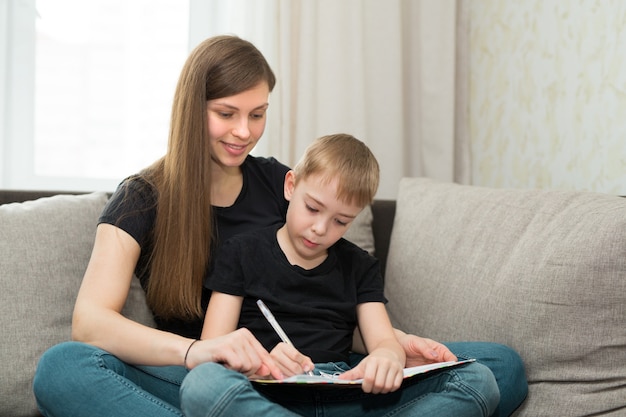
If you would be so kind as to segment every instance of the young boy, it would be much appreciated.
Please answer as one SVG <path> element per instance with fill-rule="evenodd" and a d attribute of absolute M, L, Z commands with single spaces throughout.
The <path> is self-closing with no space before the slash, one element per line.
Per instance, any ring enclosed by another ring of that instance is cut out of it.
<path fill-rule="evenodd" d="M 271 373 L 275 377 L 289 376 L 309 371 L 339 373 L 342 379 L 363 379 L 362 390 L 319 386 L 252 384 L 248 378 L 253 375 L 239 373 L 236 369 L 260 369 L 258 364 L 229 364 L 232 370 L 213 361 L 200 364 L 190 371 L 181 387 L 181 394 L 197 400 L 184 413 L 189 417 L 250 414 L 284 417 L 307 416 L 349 417 L 412 416 L 432 415 L 454 417 L 491 416 L 498 404 L 499 394 L 495 379 L 487 367 L 474 362 L 403 383 L 404 351 L 396 339 L 384 306 L 383 284 L 377 260 L 342 237 L 358 213 L 373 200 L 379 181 L 379 168 L 375 158 L 364 144 L 351 136 L 340 134 L 319 138 L 307 149 L 301 161 L 285 176 L 284 193 L 289 205 L 284 225 L 235 236 L 224 243 L 212 273 L 205 283 L 212 292 L 202 333 L 202 339 L 221 336 L 243 327 L 247 328 L 270 353 L 281 374 Z M 368 355 L 351 369 L 348 357 L 354 331 L 357 324 Z M 283 343 L 256 305 L 258 298 L 265 302 L 293 344 Z"/>
<path fill-rule="evenodd" d="M 312 370 L 315 362 L 325 369 L 332 363 L 331 370 L 346 371 L 354 329 L 358 325 L 368 354 L 359 365 L 340 376 L 345 379 L 364 378 L 363 392 L 385 393 L 397 390 L 402 383 L 405 354 L 395 336 L 384 305 L 383 282 L 377 260 L 342 237 L 361 210 L 373 200 L 379 181 L 379 165 L 366 145 L 349 135 L 339 134 L 319 138 L 307 149 L 301 161 L 285 176 L 284 197 L 290 202 L 284 226 L 239 235 L 225 242 L 212 274 L 204 284 L 213 291 L 207 312 L 202 334 L 203 339 L 223 335 L 242 327 L 249 329 L 271 354 L 281 371 L 287 376 Z M 258 299 L 264 300 L 294 345 L 284 344 L 256 305 Z"/>

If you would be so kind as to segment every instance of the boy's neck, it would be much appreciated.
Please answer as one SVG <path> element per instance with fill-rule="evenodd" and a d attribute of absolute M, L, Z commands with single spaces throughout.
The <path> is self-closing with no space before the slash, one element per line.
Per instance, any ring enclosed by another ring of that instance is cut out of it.
<path fill-rule="evenodd" d="M 277 240 L 281 250 L 291 265 L 298 266 L 306 270 L 310 270 L 322 264 L 328 256 L 328 250 L 323 251 L 316 257 L 309 259 L 304 258 L 298 255 L 289 236 L 287 224 L 284 224 L 277 232 Z"/>

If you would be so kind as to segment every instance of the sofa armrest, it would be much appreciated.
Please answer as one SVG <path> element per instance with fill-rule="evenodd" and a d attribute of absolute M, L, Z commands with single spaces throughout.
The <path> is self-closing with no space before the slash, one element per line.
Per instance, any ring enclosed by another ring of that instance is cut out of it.
<path fill-rule="evenodd" d="M 372 225 L 372 231 L 374 236 L 375 252 L 375 257 L 379 260 L 382 273 L 384 277 L 389 249 L 390 240 L 395 214 L 396 204 L 396 200 L 390 200 L 378 199 L 373 202 L 371 206 L 373 218 Z"/>

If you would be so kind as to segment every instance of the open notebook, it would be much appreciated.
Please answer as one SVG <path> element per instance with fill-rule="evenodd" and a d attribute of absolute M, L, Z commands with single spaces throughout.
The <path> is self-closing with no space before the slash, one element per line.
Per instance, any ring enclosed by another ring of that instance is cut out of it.
<path fill-rule="evenodd" d="M 355 385 L 362 385 L 363 379 L 351 380 L 345 380 L 339 379 L 337 374 L 325 374 L 312 376 L 304 374 L 297 375 L 280 380 L 268 379 L 253 379 L 252 382 L 263 384 L 314 384 Z M 404 377 L 405 379 L 424 374 L 431 371 L 456 366 L 475 361 L 475 359 L 467 359 L 469 360 L 453 361 L 436 363 L 413 367 L 404 369 Z"/>

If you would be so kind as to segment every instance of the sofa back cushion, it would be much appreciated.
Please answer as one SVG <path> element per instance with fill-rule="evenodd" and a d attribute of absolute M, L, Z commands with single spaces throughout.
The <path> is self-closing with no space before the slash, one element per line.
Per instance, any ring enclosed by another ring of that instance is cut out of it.
<path fill-rule="evenodd" d="M 354 220 L 347 231 L 344 235 L 344 238 L 350 241 L 369 253 L 371 255 L 375 255 L 375 245 L 372 226 L 373 218 L 371 206 L 367 205 Z"/>
<path fill-rule="evenodd" d="M 70 339 L 72 310 L 79 287 L 90 256 L 95 234 L 97 219 L 107 200 L 106 193 L 94 193 L 79 196 L 61 195 L 20 203 L 0 205 L 0 285 L 2 289 L 0 297 L 0 326 L 2 333 L 0 340 L 0 362 L 2 366 L 2 376 L 0 384 L 0 415 L 16 417 L 36 415 L 36 406 L 32 391 L 32 380 L 38 359 L 45 350 L 53 345 Z M 154 325 L 137 279 L 133 279 L 131 290 L 124 314 L 148 325 Z"/>
<path fill-rule="evenodd" d="M 626 408 L 626 199 L 596 193 L 582 192 L 496 189 L 444 183 L 422 178 L 401 180 L 386 272 L 386 295 L 391 300 L 388 307 L 395 325 L 402 329 L 440 341 L 482 340 L 503 343 L 517 350 L 525 362 L 529 385 L 529 397 L 517 414 L 526 416 L 549 415 L 594 415 Z"/>

